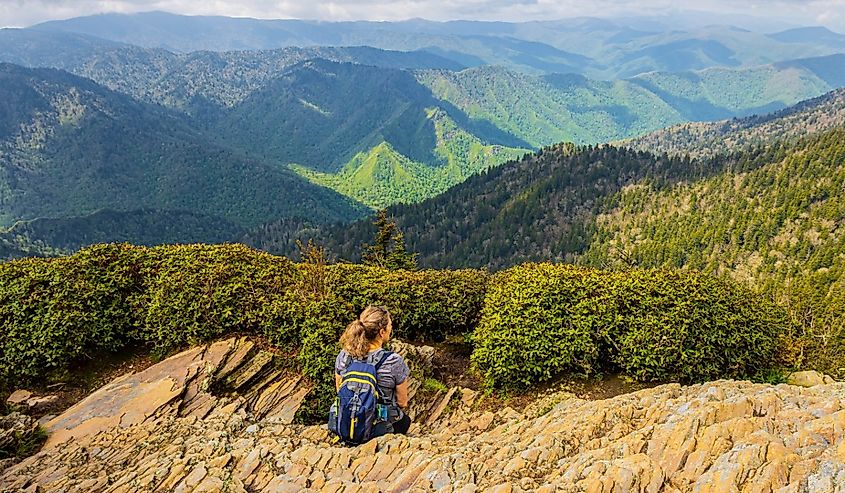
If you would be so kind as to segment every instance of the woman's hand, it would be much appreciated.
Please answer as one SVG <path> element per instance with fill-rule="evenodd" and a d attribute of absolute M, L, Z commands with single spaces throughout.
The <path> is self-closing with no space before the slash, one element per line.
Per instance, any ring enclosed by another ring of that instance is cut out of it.
<path fill-rule="evenodd" d="M 336 387 L 336 391 L 339 391 L 341 384 L 342 378 L 340 374 L 336 373 L 335 374 L 335 379 Z"/>

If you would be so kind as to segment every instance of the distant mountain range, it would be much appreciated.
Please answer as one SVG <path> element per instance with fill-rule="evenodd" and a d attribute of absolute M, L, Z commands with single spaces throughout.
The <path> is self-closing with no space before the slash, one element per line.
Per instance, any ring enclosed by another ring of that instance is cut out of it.
<path fill-rule="evenodd" d="M 561 141 L 595 143 L 630 137 L 686 121 L 709 120 L 766 113 L 845 85 L 845 54 L 736 69 L 714 68 L 696 72 L 657 72 L 613 82 L 588 79 L 582 76 L 557 74 L 530 76 L 504 68 L 484 67 L 462 70 L 454 62 L 423 52 L 406 53 L 363 48 L 289 48 L 272 51 L 174 54 L 160 49 L 142 49 L 75 34 L 0 29 L 0 60 L 30 66 L 47 66 L 64 69 L 139 99 L 182 110 L 203 120 L 220 118 L 207 113 L 238 107 L 256 91 L 268 92 L 268 87 L 296 63 L 315 58 L 368 65 L 384 69 L 409 69 L 425 88 L 412 87 L 414 81 L 406 80 L 411 94 L 430 91 L 439 105 L 446 101 L 469 117 L 469 121 L 485 125 L 486 130 L 476 125 L 471 131 L 484 140 L 495 127 L 499 136 L 490 142 L 516 147 L 538 147 Z M 368 152 L 377 143 L 354 151 Z M 344 155 L 347 161 L 354 153 Z"/>
<path fill-rule="evenodd" d="M 41 23 L 33 28 L 42 31 L 77 33 L 149 48 L 162 48 L 173 52 L 252 50 L 273 49 L 294 46 L 364 46 L 407 51 L 422 50 L 447 58 L 465 66 L 500 65 L 530 73 L 577 73 L 592 78 L 609 80 L 634 76 L 649 71 L 681 71 L 698 70 L 714 66 L 748 66 L 845 52 L 845 37 L 824 28 L 795 29 L 773 34 L 764 34 L 728 26 L 682 29 L 652 22 L 634 28 L 623 20 L 612 21 L 592 18 L 522 23 L 465 21 L 435 22 L 417 19 L 399 22 L 325 22 L 174 15 L 162 12 L 149 12 L 138 14 L 107 14 Z"/>
<path fill-rule="evenodd" d="M 574 73 L 526 74 L 517 66 L 473 66 L 428 48 L 407 53 L 367 47 L 286 47 L 273 50 L 175 53 L 162 48 L 145 48 L 56 28 L 72 22 L 29 29 L 0 29 L 0 61 L 5 81 L 0 91 L 0 225 L 12 228 L 0 248 L 47 253 L 97 241 L 122 240 L 143 243 L 213 241 L 242 238 L 283 251 L 291 232 L 280 230 L 350 221 L 392 204 L 437 203 L 441 194 L 481 172 L 493 177 L 495 168 L 530 153 L 557 143 L 594 144 L 632 138 L 685 122 L 743 117 L 774 111 L 845 85 L 845 55 L 833 54 L 754 66 L 716 67 L 680 72 L 650 72 L 610 82 Z M 838 106 L 822 107 L 810 101 L 814 115 L 797 116 L 798 109 L 784 110 L 794 118 L 778 131 L 780 116 L 751 118 L 718 125 L 691 124 L 631 141 L 629 147 L 697 156 L 736 149 L 725 129 L 733 125 L 747 130 L 737 141 L 752 142 L 754 133 L 796 139 L 800 134 L 831 128 Z M 560 23 L 351 23 L 329 24 L 362 35 L 403 32 L 408 40 L 435 36 L 482 37 L 485 43 L 514 42 L 514 36 L 582 29 L 605 33 L 620 29 L 621 24 L 587 19 L 565 26 Z M 800 50 L 823 52 L 837 43 L 837 34 L 794 29 L 766 37 Z M 171 31 L 203 18 L 141 15 L 91 18 L 79 25 L 110 19 L 145 23 L 169 18 Z M 500 254 L 477 253 L 471 239 L 457 250 L 453 257 L 484 264 Z M 266 21 L 219 19 L 202 29 L 228 29 L 253 21 L 272 31 L 282 24 Z M 325 25 L 298 21 L 286 24 L 300 35 L 329 35 Z M 631 46 L 655 35 L 636 31 L 614 41 L 615 46 Z M 744 30 L 715 28 L 708 31 L 715 40 L 748 35 Z M 478 191 L 480 197 L 497 196 L 502 202 L 515 191 Z M 576 227 L 563 242 L 584 243 Z M 685 42 L 671 47 L 672 56 L 685 57 Z M 584 198 L 588 202 L 616 189 L 599 187 L 601 193 Z M 573 63 L 591 63 L 582 54 L 566 59 Z M 540 50 L 535 41 L 520 40 L 521 46 Z M 435 262 L 426 247 L 421 250 L 425 262 Z M 733 65 L 713 55 L 708 63 Z M 488 241 L 484 249 L 509 249 Z M 819 34 L 819 44 L 801 41 Z M 477 235 L 491 233 L 479 222 Z M 30 68 L 41 65 L 71 72 Z M 592 182 L 571 179 L 584 188 Z M 587 172 L 577 167 L 560 172 Z M 765 131 L 755 125 L 769 120 Z M 537 252 L 553 252 L 545 244 Z M 499 46 L 497 53 L 515 53 Z"/>

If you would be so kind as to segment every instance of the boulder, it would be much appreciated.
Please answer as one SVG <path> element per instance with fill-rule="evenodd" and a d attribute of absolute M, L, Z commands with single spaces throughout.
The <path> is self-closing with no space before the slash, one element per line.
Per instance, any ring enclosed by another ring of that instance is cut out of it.
<path fill-rule="evenodd" d="M 786 384 L 804 387 L 812 387 L 818 385 L 824 385 L 833 383 L 836 381 L 831 377 L 814 370 L 802 371 L 792 373 L 787 377 Z"/>
<path fill-rule="evenodd" d="M 41 411 L 50 405 L 58 401 L 59 397 L 56 395 L 50 395 L 44 396 L 32 397 L 26 400 L 26 405 L 29 411 L 33 413 L 37 413 Z"/>
<path fill-rule="evenodd" d="M 18 409 L 25 406 L 27 401 L 32 397 L 32 392 L 22 389 L 15 390 L 7 399 L 5 404 L 12 409 Z"/>

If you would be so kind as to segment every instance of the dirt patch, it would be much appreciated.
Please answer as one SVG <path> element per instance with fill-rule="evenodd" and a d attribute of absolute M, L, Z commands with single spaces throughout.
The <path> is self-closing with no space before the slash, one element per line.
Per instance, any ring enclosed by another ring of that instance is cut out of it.
<path fill-rule="evenodd" d="M 591 377 L 563 376 L 550 382 L 536 385 L 527 391 L 519 394 L 498 397 L 502 403 L 519 411 L 523 410 L 528 406 L 542 398 L 558 392 L 566 392 L 574 394 L 577 398 L 587 400 L 602 400 L 648 388 L 654 387 L 660 384 L 630 381 L 618 374 Z"/>
<path fill-rule="evenodd" d="M 483 381 L 481 376 L 470 370 L 470 359 L 472 348 L 471 344 L 457 343 L 438 343 L 436 344 L 427 344 L 435 348 L 435 352 L 432 362 L 432 377 L 449 387 L 460 386 L 477 390 L 483 386 Z"/>

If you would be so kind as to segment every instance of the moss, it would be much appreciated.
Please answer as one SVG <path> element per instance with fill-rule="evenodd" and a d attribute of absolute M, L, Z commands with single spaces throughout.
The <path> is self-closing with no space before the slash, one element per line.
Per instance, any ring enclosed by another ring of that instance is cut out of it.
<path fill-rule="evenodd" d="M 448 391 L 448 387 L 442 382 L 434 378 L 429 377 L 424 379 L 422 383 L 421 389 L 426 392 L 442 392 L 444 393 Z"/>

